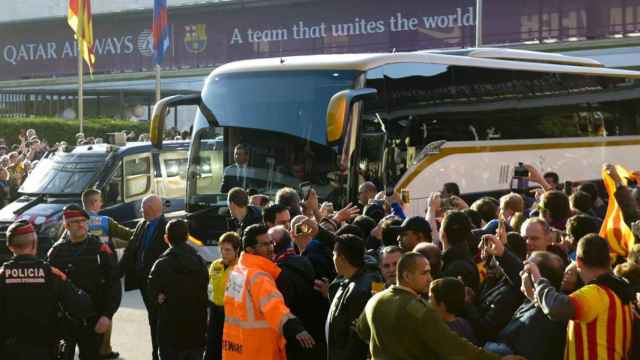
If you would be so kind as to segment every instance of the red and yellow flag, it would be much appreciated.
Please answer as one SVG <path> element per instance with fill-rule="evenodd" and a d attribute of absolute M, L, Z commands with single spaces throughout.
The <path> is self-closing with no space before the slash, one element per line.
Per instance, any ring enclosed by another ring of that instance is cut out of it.
<path fill-rule="evenodd" d="M 88 65 L 91 73 L 92 73 L 95 65 L 94 45 L 92 23 L 91 7 L 90 0 L 69 0 L 68 13 L 67 22 L 74 32 L 77 40 L 79 37 L 80 52 L 83 58 Z"/>
<path fill-rule="evenodd" d="M 625 222 L 623 216 L 622 211 L 615 198 L 616 185 L 613 179 L 607 173 L 603 168 L 602 174 L 603 180 L 609 196 L 609 200 L 607 212 L 600 231 L 600 236 L 608 240 L 609 245 L 612 255 L 626 257 L 630 249 L 635 243 L 635 237 L 630 227 Z M 632 178 L 635 176 L 621 165 L 615 165 L 616 169 L 625 186 L 628 179 Z"/>

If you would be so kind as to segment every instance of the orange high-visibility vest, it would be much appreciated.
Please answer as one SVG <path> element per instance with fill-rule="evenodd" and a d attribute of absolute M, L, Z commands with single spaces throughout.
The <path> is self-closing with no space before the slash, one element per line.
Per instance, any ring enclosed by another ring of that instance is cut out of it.
<path fill-rule="evenodd" d="M 283 335 L 283 326 L 286 321 L 294 317 L 286 305 L 282 295 L 276 287 L 275 281 L 281 270 L 277 265 L 268 259 L 243 252 L 237 264 L 229 275 L 224 298 L 225 320 L 223 338 L 223 360 L 286 360 L 285 339 Z"/>

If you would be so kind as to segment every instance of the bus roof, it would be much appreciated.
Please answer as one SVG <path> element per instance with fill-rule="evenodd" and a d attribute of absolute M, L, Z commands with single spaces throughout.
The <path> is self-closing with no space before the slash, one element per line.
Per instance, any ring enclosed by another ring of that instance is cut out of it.
<path fill-rule="evenodd" d="M 222 65 L 213 71 L 210 76 L 215 76 L 230 73 L 238 73 L 270 71 L 319 70 L 346 70 L 367 71 L 387 64 L 400 63 L 426 63 L 501 69 L 603 76 L 613 77 L 640 78 L 640 72 L 600 67 L 598 62 L 583 58 L 570 57 L 556 54 L 553 55 L 529 51 L 515 51 L 507 49 L 470 49 L 465 52 L 454 53 L 450 52 L 425 51 L 386 53 L 352 54 L 330 54 L 243 60 Z"/>

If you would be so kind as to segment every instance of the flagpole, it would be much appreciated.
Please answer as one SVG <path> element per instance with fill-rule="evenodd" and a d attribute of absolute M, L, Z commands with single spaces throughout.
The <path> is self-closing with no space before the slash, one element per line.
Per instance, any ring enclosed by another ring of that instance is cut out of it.
<path fill-rule="evenodd" d="M 78 117 L 80 124 L 80 133 L 83 133 L 83 122 L 84 118 L 83 113 L 83 70 L 82 47 L 82 43 L 84 28 L 84 0 L 78 0 L 78 24 L 77 29 L 78 57 Z"/>
<path fill-rule="evenodd" d="M 155 69 L 155 93 L 156 103 L 160 100 L 161 96 L 161 78 L 160 80 L 161 72 L 161 68 L 160 64 L 156 64 Z"/>

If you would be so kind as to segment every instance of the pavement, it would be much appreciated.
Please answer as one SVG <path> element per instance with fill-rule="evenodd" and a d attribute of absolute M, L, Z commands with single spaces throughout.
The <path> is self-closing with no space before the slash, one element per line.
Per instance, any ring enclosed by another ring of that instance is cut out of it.
<path fill-rule="evenodd" d="M 122 303 L 113 320 L 112 343 L 113 351 L 120 352 L 120 359 L 127 360 L 147 360 L 151 359 L 151 344 L 147 313 L 139 291 L 135 290 L 123 293 Z"/>

